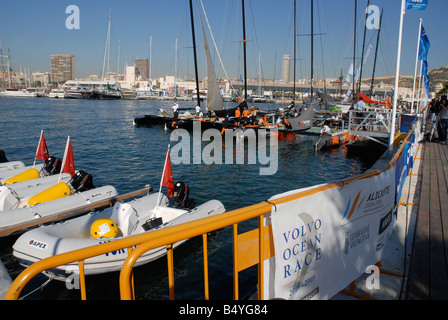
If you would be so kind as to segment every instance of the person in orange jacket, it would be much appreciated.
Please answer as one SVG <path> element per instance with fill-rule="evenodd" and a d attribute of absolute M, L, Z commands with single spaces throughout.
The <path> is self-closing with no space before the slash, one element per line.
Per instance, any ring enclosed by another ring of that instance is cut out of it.
<path fill-rule="evenodd" d="M 241 112 L 238 106 L 237 109 L 235 111 L 235 118 L 234 122 L 235 126 L 239 126 L 240 124 Z"/>

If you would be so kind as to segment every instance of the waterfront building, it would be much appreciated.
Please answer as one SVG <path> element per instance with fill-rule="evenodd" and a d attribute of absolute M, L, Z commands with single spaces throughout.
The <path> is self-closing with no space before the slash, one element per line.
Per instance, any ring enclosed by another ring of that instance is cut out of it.
<path fill-rule="evenodd" d="M 31 75 L 31 79 L 30 81 L 32 85 L 38 83 L 40 83 L 41 86 L 45 86 L 50 82 L 50 78 L 51 76 L 49 72 L 33 72 Z"/>
<path fill-rule="evenodd" d="M 54 83 L 64 83 L 69 80 L 75 80 L 75 56 L 71 54 L 50 54 L 51 66 L 51 77 L 50 81 Z"/>

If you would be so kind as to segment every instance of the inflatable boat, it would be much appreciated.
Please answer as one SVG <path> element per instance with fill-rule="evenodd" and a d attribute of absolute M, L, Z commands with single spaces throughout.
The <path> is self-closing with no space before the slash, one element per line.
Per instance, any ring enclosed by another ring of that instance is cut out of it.
<path fill-rule="evenodd" d="M 55 185 L 60 182 L 68 183 L 71 178 L 70 174 L 63 173 L 60 175 L 55 175 L 29 180 L 23 181 L 8 185 L 0 186 L 0 211 L 9 210 L 19 208 L 25 206 L 30 198 L 35 195 Z"/>
<path fill-rule="evenodd" d="M 8 185 L 20 182 L 44 177 L 56 174 L 61 172 L 61 167 L 62 161 L 56 157 L 50 156 L 44 163 L 32 166 L 28 166 L 8 171 L 0 172 L 0 185 Z"/>
<path fill-rule="evenodd" d="M 177 202 L 178 197 L 175 188 L 173 198 L 177 207 L 170 207 L 168 198 L 160 193 L 149 194 L 128 202 L 118 202 L 112 207 L 63 222 L 34 229 L 23 234 L 19 237 L 13 246 L 13 254 L 23 266 L 28 266 L 37 261 L 59 254 L 143 233 L 200 219 L 225 212 L 224 204 L 217 200 L 211 200 L 197 206 L 187 198 Z M 119 250 L 85 260 L 85 274 L 90 275 L 118 271 L 127 257 L 127 250 Z M 74 269 L 78 270 L 77 263 L 58 267 L 44 272 L 49 277 L 59 280 L 63 280 L 70 276 Z M 161 247 L 149 251 L 140 257 L 136 264 L 138 266 L 160 258 L 166 254 L 166 247 Z M 173 244 L 175 248 L 188 240 Z"/>
<path fill-rule="evenodd" d="M 19 161 L 13 161 L 9 162 L 4 162 L 0 163 L 0 173 L 3 174 L 6 172 L 7 175 L 7 171 L 23 168 L 25 167 L 25 164 L 23 162 Z"/>
<path fill-rule="evenodd" d="M 19 161 L 12 161 L 10 162 L 7 158 L 5 152 L 2 150 L 0 150 L 0 171 L 11 170 L 21 168 L 25 166 L 25 165 L 23 162 Z"/>
<path fill-rule="evenodd" d="M 8 210 L 0 211 L 0 228 L 7 228 L 31 221 L 37 219 L 50 216 L 58 213 L 83 207 L 87 205 L 110 199 L 118 195 L 117 190 L 112 186 L 107 186 L 95 188 L 93 184 L 91 175 L 81 170 L 80 169 L 67 183 L 62 181 L 51 187 L 29 198 L 24 207 Z"/>
<path fill-rule="evenodd" d="M 42 164 L 37 164 L 33 166 L 24 166 L 26 165 L 10 168 L 11 169 L 1 170 L 0 173 L 0 184 L 3 185 L 9 179 L 17 176 L 26 172 L 30 173 L 26 174 L 29 179 L 33 179 L 34 174 L 30 172 L 36 170 L 37 172 L 41 171 L 44 165 L 44 163 L 40 163 Z"/>

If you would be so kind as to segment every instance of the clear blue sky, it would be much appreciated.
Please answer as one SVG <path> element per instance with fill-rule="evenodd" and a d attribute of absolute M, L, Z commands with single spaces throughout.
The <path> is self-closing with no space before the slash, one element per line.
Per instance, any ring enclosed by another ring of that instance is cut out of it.
<path fill-rule="evenodd" d="M 175 42 L 178 37 L 178 74 L 182 77 L 194 77 L 194 70 L 189 7 L 189 0 L 130 0 L 126 1 L 84 0 L 10 1 L 1 0 L 0 23 L 0 43 L 3 49 L 10 48 L 13 68 L 18 71 L 20 67 L 42 72 L 50 70 L 50 54 L 61 53 L 74 54 L 76 58 L 76 76 L 81 77 L 101 73 L 105 46 L 109 9 L 112 13 L 111 50 L 110 64 L 112 72 L 117 70 L 118 43 L 120 40 L 120 66 L 121 72 L 126 62 L 131 64 L 134 58 L 149 58 L 150 36 L 152 36 L 152 76 L 174 75 L 175 55 Z M 249 41 L 247 49 L 248 77 L 257 78 L 259 73 L 259 53 L 261 53 L 262 74 L 264 79 L 281 78 L 281 62 L 283 54 L 293 54 L 293 0 L 246 0 L 246 37 Z M 354 0 L 314 0 L 315 16 L 314 32 L 323 34 L 315 37 L 315 73 L 319 78 L 339 76 L 342 69 L 344 76 L 349 67 L 353 53 Z M 426 11 L 407 11 L 404 20 L 403 46 L 401 74 L 414 74 L 419 19 L 421 18 L 431 43 L 428 59 L 430 69 L 448 65 L 447 57 L 448 47 L 446 33 L 448 29 L 448 0 L 430 0 Z M 240 42 L 242 38 L 241 0 L 203 0 L 215 39 L 229 76 L 237 78 L 242 71 L 242 54 Z M 377 76 L 395 75 L 395 69 L 401 0 L 371 0 L 371 4 L 385 9 L 377 65 Z M 298 0 L 298 40 L 297 78 L 309 77 L 310 72 L 310 37 L 305 35 L 310 33 L 310 0 Z M 197 8 L 200 0 L 193 0 L 200 78 L 206 75 L 204 49 Z M 80 8 L 80 30 L 68 30 L 64 24 L 69 14 L 65 13 L 66 7 L 73 4 Z M 358 24 L 357 57 L 360 55 L 367 0 L 358 0 Z M 375 44 L 377 31 L 367 31 L 366 42 Z M 362 75 L 368 76 L 372 73 L 373 53 Z M 217 76 L 225 76 L 216 59 Z M 214 47 L 207 29 L 209 45 Z"/>

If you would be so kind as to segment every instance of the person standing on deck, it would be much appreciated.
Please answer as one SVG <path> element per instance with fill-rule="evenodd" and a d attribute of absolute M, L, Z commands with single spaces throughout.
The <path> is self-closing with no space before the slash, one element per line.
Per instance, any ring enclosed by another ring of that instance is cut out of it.
<path fill-rule="evenodd" d="M 239 126 L 240 124 L 241 111 L 240 110 L 238 106 L 237 109 L 235 111 L 235 118 L 234 122 L 235 126 Z"/>
<path fill-rule="evenodd" d="M 360 123 L 362 122 L 362 118 L 364 117 L 363 111 L 366 109 L 366 105 L 364 101 L 363 102 L 363 97 L 360 97 L 359 100 L 356 105 L 356 110 L 358 111 L 356 114 L 356 118 L 357 118 L 355 122 Z"/>
<path fill-rule="evenodd" d="M 201 108 L 198 104 L 195 109 L 195 115 L 196 119 L 199 119 L 200 115 L 202 112 Z"/>
<path fill-rule="evenodd" d="M 439 134 L 439 138 L 440 142 L 445 144 L 447 143 L 447 139 L 448 119 L 448 106 L 446 96 L 443 96 L 440 102 L 439 121 L 439 128 L 438 126 Z"/>
<path fill-rule="evenodd" d="M 176 103 L 172 106 L 171 110 L 173 111 L 173 117 L 176 122 L 178 119 L 179 109 L 179 105 L 180 104 Z"/>

